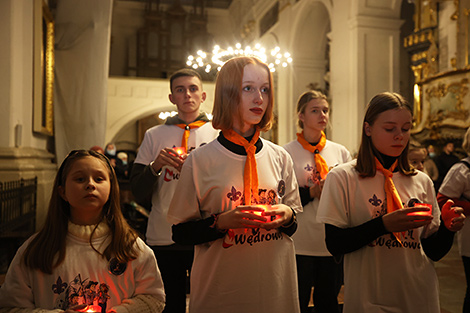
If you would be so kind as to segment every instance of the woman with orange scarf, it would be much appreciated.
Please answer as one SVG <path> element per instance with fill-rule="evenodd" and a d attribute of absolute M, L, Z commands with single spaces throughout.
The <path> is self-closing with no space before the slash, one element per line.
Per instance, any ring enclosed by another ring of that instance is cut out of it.
<path fill-rule="evenodd" d="M 445 255 L 451 248 L 455 231 L 462 229 L 464 217 L 461 208 L 446 209 L 440 212 L 431 179 L 425 174 L 412 168 L 407 158 L 412 124 L 412 108 L 400 94 L 385 92 L 377 95 L 370 101 L 364 118 L 361 143 L 356 161 L 340 165 L 330 171 L 325 182 L 316 219 L 325 224 L 326 244 L 331 254 L 337 257 L 344 255 L 344 302 L 343 313 L 367 312 L 371 313 L 390 312 L 440 313 L 438 280 L 433 264 Z M 452 215 L 450 223 L 443 223 L 440 218 L 445 221 Z"/>
<path fill-rule="evenodd" d="M 300 96 L 297 104 L 298 126 L 301 130 L 297 135 L 297 139 L 284 146 L 291 156 L 294 162 L 294 167 L 299 186 L 299 190 L 303 207 L 303 212 L 298 214 L 298 230 L 293 237 L 295 246 L 299 292 L 299 300 L 302 313 L 312 311 L 308 306 L 313 286 L 313 300 L 316 313 L 339 313 L 340 311 L 337 298 L 342 284 L 342 262 L 333 258 L 326 248 L 324 225 L 316 220 L 316 215 L 324 181 L 330 168 L 352 160 L 348 150 L 343 146 L 326 139 L 325 130 L 329 120 L 329 104 L 325 95 L 318 91 L 311 90 L 304 93 Z"/>
<path fill-rule="evenodd" d="M 220 71 L 216 82 L 212 123 L 214 128 L 222 130 L 217 139 L 194 151 L 186 160 L 181 173 L 177 188 L 168 212 L 168 221 L 173 224 L 173 240 L 182 244 L 195 244 L 195 255 L 191 276 L 191 293 L 189 307 L 190 313 L 233 313 L 268 312 L 272 313 L 299 312 L 294 247 L 291 236 L 297 228 L 295 211 L 302 211 L 292 160 L 285 150 L 260 136 L 260 132 L 269 130 L 273 117 L 273 80 L 268 66 L 254 57 L 238 57 L 227 61 Z M 274 203 L 260 195 L 275 193 Z"/>

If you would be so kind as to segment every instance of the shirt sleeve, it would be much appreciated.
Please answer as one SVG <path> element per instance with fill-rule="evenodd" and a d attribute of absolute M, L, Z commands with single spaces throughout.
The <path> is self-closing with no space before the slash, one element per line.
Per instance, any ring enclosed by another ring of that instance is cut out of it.
<path fill-rule="evenodd" d="M 119 305 L 112 308 L 108 313 L 114 313 L 112 312 L 121 313 L 161 313 L 165 306 L 165 302 L 159 298 L 151 295 L 138 295 L 132 298 L 124 300 L 122 304 Z"/>
<path fill-rule="evenodd" d="M 139 151 L 135 160 L 130 174 L 131 190 L 137 202 L 142 203 L 148 202 L 151 197 L 153 190 L 153 188 L 159 177 L 154 176 L 150 170 L 149 163 L 154 161 L 157 155 L 154 151 L 154 143 L 150 132 L 148 131 L 144 134 L 144 138 L 139 148 Z"/>
<path fill-rule="evenodd" d="M 286 188 L 284 197 L 282 199 L 281 203 L 285 204 L 291 208 L 296 212 L 302 212 L 303 210 L 299 192 L 299 187 L 297 181 L 296 175 L 294 171 L 294 165 L 291 156 L 284 149 L 285 157 L 285 163 L 283 169 L 284 170 L 283 175 L 284 180 L 286 184 Z"/>
<path fill-rule="evenodd" d="M 156 261 L 153 251 L 146 245 L 145 245 L 141 239 L 138 239 L 137 242 L 141 251 L 141 253 L 137 259 L 132 261 L 137 263 L 134 265 L 135 291 L 135 295 L 145 294 L 146 295 L 152 295 L 156 297 L 161 301 L 165 302 L 165 296 L 161 274 Z"/>
<path fill-rule="evenodd" d="M 470 190 L 470 183 L 469 181 L 470 171 L 464 164 L 458 163 L 452 167 L 447 174 L 442 184 L 439 189 L 439 193 L 443 194 L 451 198 L 460 198 L 464 193 L 466 191 Z"/>
<path fill-rule="evenodd" d="M 171 201 L 167 216 L 167 221 L 173 225 L 193 220 L 200 220 L 202 217 L 199 208 L 199 203 L 193 170 L 194 154 L 193 152 L 187 158 L 182 169 L 176 190 Z"/>
<path fill-rule="evenodd" d="M 342 177 L 342 173 L 344 169 L 337 167 L 330 171 L 326 178 L 320 199 L 317 216 L 317 220 L 320 222 L 343 228 L 349 227 L 349 207 L 347 191 L 347 180 Z"/>

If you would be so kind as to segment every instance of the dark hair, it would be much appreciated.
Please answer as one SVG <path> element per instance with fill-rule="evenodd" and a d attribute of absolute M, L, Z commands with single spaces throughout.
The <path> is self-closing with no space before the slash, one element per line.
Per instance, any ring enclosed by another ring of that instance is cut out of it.
<path fill-rule="evenodd" d="M 398 93 L 385 92 L 377 95 L 372 98 L 367 108 L 362 126 L 362 135 L 360 147 L 358 152 L 356 169 L 361 177 L 372 177 L 376 175 L 375 157 L 380 159 L 380 155 L 372 143 L 371 137 L 366 135 L 365 130 L 365 122 L 372 126 L 380 114 L 388 110 L 401 109 L 407 109 L 412 115 L 412 109 L 409 103 Z M 408 159 L 409 141 L 398 158 L 398 168 L 400 172 L 407 176 L 415 174 L 415 171 L 410 166 Z"/>
<path fill-rule="evenodd" d="M 272 73 L 267 65 L 255 57 L 236 57 L 229 60 L 223 65 L 217 77 L 215 87 L 214 102 L 212 114 L 213 114 L 212 124 L 215 129 L 228 130 L 233 128 L 233 118 L 235 114 L 242 120 L 239 106 L 241 97 L 242 83 L 245 66 L 249 64 L 259 65 L 266 69 L 268 74 L 269 86 L 269 99 L 265 114 L 257 126 L 262 131 L 266 131 L 270 129 L 272 124 L 273 116 L 274 97 Z"/>
<path fill-rule="evenodd" d="M 202 79 L 199 73 L 196 71 L 192 69 L 186 68 L 182 69 L 181 69 L 173 73 L 170 78 L 170 91 L 173 92 L 173 84 L 174 80 L 180 77 L 197 77 L 201 83 L 201 87 L 202 85 Z"/>
<path fill-rule="evenodd" d="M 299 98 L 297 103 L 296 112 L 297 114 L 304 113 L 308 103 L 312 100 L 317 99 L 323 99 L 327 101 L 327 97 L 322 92 L 314 90 L 309 90 L 311 91 L 304 92 Z M 299 119 L 298 120 L 298 125 L 300 129 L 304 128 L 303 122 Z"/>
<path fill-rule="evenodd" d="M 46 219 L 43 227 L 31 241 L 25 251 L 23 258 L 25 265 L 33 269 L 37 269 L 47 274 L 51 274 L 53 269 L 59 265 L 64 261 L 66 252 L 66 235 L 68 231 L 68 223 L 70 215 L 70 205 L 60 196 L 59 187 L 64 186 L 70 170 L 75 161 L 88 157 L 92 157 L 98 159 L 104 164 L 108 171 L 110 179 L 110 192 L 109 197 L 102 210 L 103 219 L 109 227 L 111 232 L 111 241 L 102 254 L 93 246 L 92 239 L 94 232 L 98 226 L 97 224 L 90 237 L 90 246 L 98 253 L 109 260 L 112 256 L 117 258 L 119 262 L 127 262 L 136 258 L 138 254 L 137 249 L 134 244 L 137 239 L 138 235 L 128 224 L 121 211 L 118 182 L 114 170 L 109 161 L 105 156 L 92 150 L 74 150 L 68 154 L 62 163 L 55 178 Z"/>

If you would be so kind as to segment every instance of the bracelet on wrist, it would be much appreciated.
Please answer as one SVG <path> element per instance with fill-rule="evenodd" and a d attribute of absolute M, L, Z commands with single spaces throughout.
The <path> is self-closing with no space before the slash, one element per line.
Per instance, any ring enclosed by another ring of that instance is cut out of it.
<path fill-rule="evenodd" d="M 210 228 L 214 228 L 215 229 L 219 232 L 221 233 L 225 233 L 228 231 L 226 230 L 221 230 L 217 228 L 217 223 L 219 216 L 222 213 L 218 213 L 216 214 L 212 214 L 211 217 L 213 218 L 213 222 L 210 226 Z"/>
<path fill-rule="evenodd" d="M 209 226 L 212 228 L 216 228 L 216 224 L 217 224 L 218 217 L 220 213 L 216 213 L 218 214 L 212 214 L 211 217 L 213 217 L 213 223 Z"/>
<path fill-rule="evenodd" d="M 162 168 L 161 168 L 157 171 L 156 172 L 154 168 L 153 167 L 154 161 L 152 161 L 152 163 L 151 161 L 149 165 L 150 169 L 150 173 L 151 172 L 153 176 L 158 177 L 160 176 L 162 172 Z"/>
<path fill-rule="evenodd" d="M 286 225 L 281 225 L 281 227 L 287 228 L 291 227 L 295 222 L 296 224 L 296 215 L 295 211 L 291 208 L 292 212 L 292 216 L 290 222 Z"/>

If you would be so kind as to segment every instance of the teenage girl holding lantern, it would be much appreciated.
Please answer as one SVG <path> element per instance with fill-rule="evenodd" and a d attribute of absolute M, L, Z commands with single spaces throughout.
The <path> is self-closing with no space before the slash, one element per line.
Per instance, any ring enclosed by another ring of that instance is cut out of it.
<path fill-rule="evenodd" d="M 464 217 L 461 208 L 443 210 L 441 215 L 435 196 L 432 182 L 426 174 L 411 168 L 407 158 L 412 118 L 412 108 L 399 94 L 386 92 L 376 95 L 369 104 L 364 118 L 361 143 L 358 154 L 357 160 L 338 166 L 330 171 L 325 183 L 319 205 L 318 220 L 325 223 L 326 243 L 330 252 L 337 257 L 344 255 L 344 313 L 361 312 L 407 312 L 440 313 L 438 280 L 432 261 L 436 261 L 443 257 L 451 248 L 455 231 L 462 229 Z M 420 203 L 432 205 L 430 209 Z"/>
<path fill-rule="evenodd" d="M 196 244 L 192 271 L 190 313 L 230 313 L 269 312 L 274 313 L 299 312 L 294 248 L 291 236 L 297 227 L 294 210 L 302 210 L 291 157 L 284 149 L 259 137 L 260 131 L 270 129 L 273 116 L 273 89 L 272 76 L 267 65 L 253 57 L 237 57 L 226 62 L 217 76 L 212 122 L 215 129 L 222 129 L 218 138 L 193 152 L 186 160 L 168 214 L 168 219 L 173 225 L 173 238 L 177 243 Z M 261 189 L 276 191 L 276 204 L 260 206 L 259 193 Z"/>

